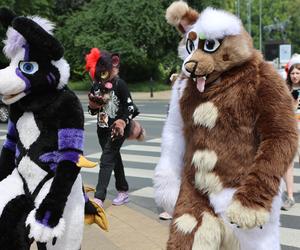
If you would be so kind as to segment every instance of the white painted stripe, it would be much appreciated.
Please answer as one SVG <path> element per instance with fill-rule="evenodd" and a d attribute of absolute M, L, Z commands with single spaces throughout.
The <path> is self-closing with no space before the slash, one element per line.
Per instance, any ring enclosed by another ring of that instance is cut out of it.
<path fill-rule="evenodd" d="M 138 151 L 147 152 L 161 152 L 161 148 L 158 146 L 154 146 L 138 145 L 127 145 L 129 146 L 125 146 L 120 149 L 123 150 Z"/>
<path fill-rule="evenodd" d="M 154 139 L 148 140 L 145 142 L 154 143 L 161 143 L 161 138 L 158 138 Z"/>
<path fill-rule="evenodd" d="M 122 160 L 124 161 L 133 162 L 144 163 L 148 163 L 157 164 L 159 160 L 159 157 L 150 156 L 146 156 L 133 154 L 122 154 Z M 101 153 L 96 153 L 94 154 L 86 155 L 87 158 L 98 159 L 100 159 Z"/>
<path fill-rule="evenodd" d="M 293 175 L 296 176 L 300 176 L 300 169 L 298 168 L 294 168 L 293 171 Z"/>
<path fill-rule="evenodd" d="M 300 230 L 288 228 L 280 228 L 280 239 L 281 237 L 280 243 L 287 246 L 296 247 L 300 248 Z"/>
<path fill-rule="evenodd" d="M 1 132 L 7 133 L 7 129 L 0 129 L 0 133 Z"/>
<path fill-rule="evenodd" d="M 300 183 L 294 183 L 293 185 L 293 189 L 294 193 L 296 193 L 300 192 Z M 286 191 L 286 186 L 285 184 L 283 190 Z"/>
<path fill-rule="evenodd" d="M 138 116 L 140 116 L 157 117 L 165 118 L 168 116 L 165 114 L 154 114 L 144 113 Z"/>
<path fill-rule="evenodd" d="M 133 177 L 144 178 L 152 179 L 154 175 L 154 170 L 150 170 L 137 168 L 126 168 L 125 166 L 125 176 L 129 177 Z M 95 173 L 98 173 L 99 171 L 99 167 L 98 165 L 94 168 L 83 168 L 82 167 L 81 172 Z"/>
<path fill-rule="evenodd" d="M 92 120 L 90 121 L 86 121 L 84 124 L 85 126 L 90 125 L 96 125 L 97 120 Z"/>
<path fill-rule="evenodd" d="M 130 195 L 149 198 L 154 198 L 154 189 L 151 187 L 144 187 L 146 188 L 139 189 L 135 191 L 130 193 Z"/>
<path fill-rule="evenodd" d="M 281 214 L 293 216 L 300 216 L 300 203 L 296 203 L 289 211 L 282 211 L 281 209 Z"/>
<path fill-rule="evenodd" d="M 167 119 L 163 118 L 148 117 L 141 116 L 137 116 L 139 117 L 134 118 L 134 120 L 143 121 L 164 121 Z"/>
<path fill-rule="evenodd" d="M 139 114 L 138 117 L 151 117 L 162 118 L 166 118 L 167 116 L 166 114 L 162 114 L 148 113 L 141 113 L 143 114 Z M 96 117 L 94 116 L 93 116 L 87 112 L 84 112 L 84 115 L 88 117 Z"/>
<path fill-rule="evenodd" d="M 5 140 L 6 139 L 6 135 L 2 136 L 0 136 L 0 140 Z"/>

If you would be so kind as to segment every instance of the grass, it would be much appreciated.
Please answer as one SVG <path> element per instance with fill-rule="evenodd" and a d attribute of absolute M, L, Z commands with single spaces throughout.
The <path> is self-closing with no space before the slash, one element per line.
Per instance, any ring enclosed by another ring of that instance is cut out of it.
<path fill-rule="evenodd" d="M 170 90 L 171 88 L 172 87 L 160 81 L 155 81 L 151 82 L 149 81 L 145 81 L 147 82 L 133 83 L 127 83 L 129 88 L 130 92 L 150 92 L 151 86 L 154 92 L 159 91 Z M 75 91 L 89 91 L 91 86 L 89 82 L 87 81 L 70 81 L 68 85 L 70 88 L 71 89 Z"/>

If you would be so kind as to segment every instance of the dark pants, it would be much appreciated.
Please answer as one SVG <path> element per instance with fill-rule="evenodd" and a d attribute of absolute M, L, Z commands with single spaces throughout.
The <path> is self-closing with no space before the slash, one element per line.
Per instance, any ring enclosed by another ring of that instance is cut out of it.
<path fill-rule="evenodd" d="M 106 196 L 107 190 L 111 176 L 113 170 L 114 170 L 115 180 L 115 186 L 118 191 L 128 191 L 128 184 L 125 177 L 124 168 L 120 152 L 120 149 L 125 139 L 125 136 L 119 139 L 111 140 L 111 134 L 110 129 L 102 128 L 97 127 L 97 132 L 100 145 L 102 149 L 102 154 L 100 160 L 100 169 L 98 177 L 98 184 L 97 182 L 95 197 L 104 201 Z"/>

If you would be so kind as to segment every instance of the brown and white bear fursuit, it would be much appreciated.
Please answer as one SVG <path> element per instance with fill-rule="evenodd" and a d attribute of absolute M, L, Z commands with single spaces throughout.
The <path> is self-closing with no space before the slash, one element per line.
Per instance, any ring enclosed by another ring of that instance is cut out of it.
<path fill-rule="evenodd" d="M 176 201 L 167 249 L 186 249 L 213 250 L 217 249 L 270 250 L 280 249 L 279 238 L 279 212 L 281 204 L 280 187 L 282 177 L 292 161 L 297 149 L 298 133 L 293 111 L 292 100 L 285 83 L 269 63 L 265 62 L 260 52 L 254 49 L 251 38 L 237 17 L 225 11 L 207 8 L 200 13 L 192 9 L 184 1 L 177 1 L 170 5 L 166 13 L 167 21 L 178 29 L 184 35 L 179 47 L 179 53 L 183 60 L 182 72 L 173 89 L 170 111 L 163 133 L 162 152 L 161 159 L 155 171 L 154 183 L 156 199 L 160 206 L 172 207 L 172 202 Z M 175 143 L 169 143 L 172 131 L 176 131 L 174 138 L 184 137 L 184 146 L 181 150 Z M 183 150 L 181 166 L 174 167 L 176 158 Z M 180 116 L 177 124 L 173 121 L 172 115 L 176 116 L 176 100 Z M 171 190 L 167 185 L 174 185 Z M 180 192 L 176 192 L 176 184 Z M 170 200 L 175 196 L 177 200 Z"/>

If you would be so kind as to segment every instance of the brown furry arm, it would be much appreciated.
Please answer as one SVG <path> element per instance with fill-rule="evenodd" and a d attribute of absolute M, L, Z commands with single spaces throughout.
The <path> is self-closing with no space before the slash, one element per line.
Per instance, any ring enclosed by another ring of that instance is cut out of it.
<path fill-rule="evenodd" d="M 282 79 L 277 74 L 271 65 L 263 63 L 260 70 L 260 82 L 257 89 L 257 105 L 258 119 L 256 125 L 256 129 L 259 143 L 256 155 L 251 169 L 242 185 L 238 190 L 235 196 L 245 207 L 255 207 L 259 206 L 269 211 L 271 208 L 273 197 L 277 195 L 279 188 L 281 178 L 284 174 L 292 161 L 297 149 L 298 135 L 297 126 L 293 110 L 292 99 Z"/>

